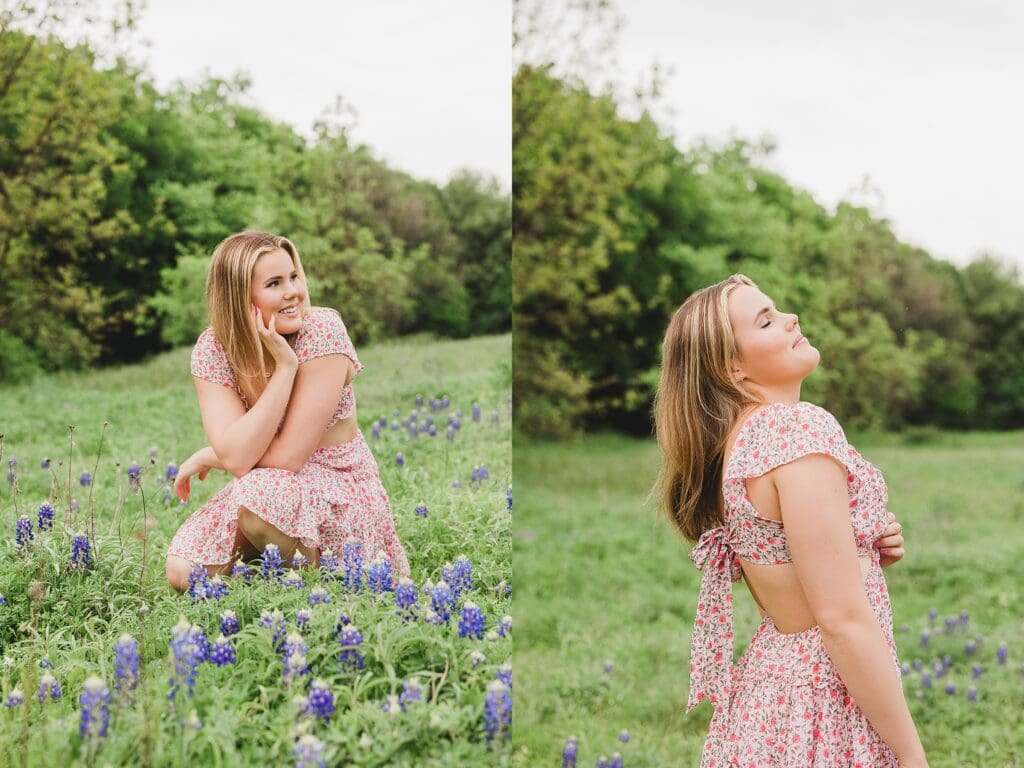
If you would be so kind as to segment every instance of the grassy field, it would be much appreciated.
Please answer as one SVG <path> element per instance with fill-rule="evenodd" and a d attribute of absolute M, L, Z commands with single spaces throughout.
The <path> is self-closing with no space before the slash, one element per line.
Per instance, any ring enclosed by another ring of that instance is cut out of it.
<path fill-rule="evenodd" d="M 625 766 L 697 766 L 711 711 L 706 703 L 684 718 L 692 621 L 700 575 L 687 556 L 691 547 L 657 517 L 647 497 L 658 467 L 656 441 L 601 435 L 566 445 L 514 440 L 516 482 L 522 493 L 512 530 L 517 581 L 515 654 L 518 676 L 514 765 L 558 766 L 567 736 L 578 737 L 579 765 L 594 766 L 600 756 L 621 752 Z M 1024 435 L 1017 433 L 949 434 L 913 441 L 894 435 L 849 435 L 851 442 L 884 472 L 890 491 L 890 507 L 904 527 L 908 551 L 903 561 L 887 569 L 901 662 L 912 666 L 903 686 L 933 768 L 976 766 L 990 768 L 1024 765 L 1024 609 Z M 736 585 L 736 658 L 758 625 L 758 613 L 743 584 Z M 929 689 L 922 687 L 922 673 L 945 655 L 950 663 Z M 999 665 L 996 650 L 1001 642 L 1008 644 L 1008 663 Z M 947 634 L 944 620 L 956 616 L 956 628 Z M 969 703 L 965 692 L 974 685 L 978 700 Z M 968 640 L 978 644 L 972 656 L 965 651 Z M 926 628 L 932 633 L 925 647 L 920 636 Z M 971 668 L 977 663 L 983 668 L 976 680 Z M 968 611 L 968 624 L 960 623 L 960 611 Z M 628 731 L 628 743 L 618 739 L 622 730 Z"/>
<path fill-rule="evenodd" d="M 503 664 L 511 662 L 511 636 L 507 632 L 480 639 L 459 636 L 460 611 L 470 599 L 484 611 L 484 632 L 494 632 L 511 609 L 510 441 L 511 337 L 507 335 L 453 342 L 411 339 L 359 349 L 367 370 L 355 380 L 360 424 L 376 456 L 417 588 L 441 579 L 444 566 L 464 554 L 472 564 L 473 588 L 463 594 L 447 623 L 425 623 L 430 595 L 419 595 L 419 618 L 408 623 L 397 616 L 394 595 L 346 591 L 341 583 L 304 570 L 305 588 L 293 589 L 260 580 L 227 579 L 231 591 L 221 599 L 196 602 L 173 593 L 163 577 L 166 548 L 180 521 L 228 482 L 228 475 L 213 471 L 204 483 L 194 479 L 188 507 L 165 500 L 165 469 L 205 443 L 189 369 L 189 349 L 176 350 L 138 365 L 74 375 L 49 376 L 25 386 L 0 389 L 1 466 L 15 458 L 18 494 L 3 480 L 0 500 L 0 696 L 5 704 L 19 686 L 25 703 L 0 707 L 0 765 L 295 765 L 298 740 L 307 734 L 319 738 L 327 764 L 445 766 L 508 764 L 510 748 L 500 729 L 491 743 L 485 733 L 486 696 Z M 200 627 L 213 644 L 226 609 L 236 612 L 242 630 L 231 637 L 238 663 L 221 666 L 200 663 L 192 697 L 183 689 L 169 701 L 171 628 L 182 618 Z M 114 696 L 106 737 L 80 739 L 80 697 L 85 679 L 97 674 L 115 694 L 114 646 L 123 632 L 139 640 L 141 660 L 138 688 L 127 697 Z M 262 611 L 281 610 L 289 632 L 301 630 L 310 672 L 285 686 L 283 657 L 273 645 L 271 631 L 257 625 Z M 361 631 L 365 670 L 348 669 L 337 660 L 341 647 L 332 634 L 342 611 Z M 307 693 L 312 677 L 325 679 L 337 710 L 326 724 L 300 714 L 299 695 Z M 38 532 L 28 550 L 16 549 L 15 523 L 26 514 L 35 528 L 38 507 L 48 499 L 56 509 L 56 529 Z M 94 566 L 80 574 L 69 567 L 72 534 L 91 530 L 90 511 L 95 515 Z M 415 408 L 420 422 L 432 417 L 438 435 L 386 428 L 374 439 L 371 428 L 378 419 L 407 420 Z M 43 674 L 52 674 L 63 691 L 60 699 L 42 704 L 34 696 Z M 388 704 L 413 679 L 423 687 L 422 701 L 397 709 Z M 323 583 L 331 603 L 309 608 L 310 589 Z M 142 466 L 141 492 L 129 488 L 127 470 L 132 461 Z M 449 400 L 448 406 L 415 405 L 416 395 Z M 450 417 L 461 423 L 452 440 L 445 438 Z M 300 608 L 313 614 L 304 629 L 297 623 Z M 92 486 L 79 484 L 83 470 L 92 474 Z M 479 422 L 471 415 L 474 402 L 482 406 Z M 80 510 L 69 512 L 69 489 Z M 490 476 L 471 479 L 482 464 Z"/>

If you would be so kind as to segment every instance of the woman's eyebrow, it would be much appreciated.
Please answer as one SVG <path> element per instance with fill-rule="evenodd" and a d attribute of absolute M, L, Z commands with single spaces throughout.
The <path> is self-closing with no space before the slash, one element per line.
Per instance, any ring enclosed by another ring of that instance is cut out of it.
<path fill-rule="evenodd" d="M 756 324 L 761 315 L 768 312 L 774 308 L 774 304 L 772 307 L 765 307 L 758 311 L 754 319 L 754 324 Z"/>
<path fill-rule="evenodd" d="M 264 285 L 274 280 L 281 279 L 284 277 L 280 275 L 276 275 L 269 277 L 265 278 L 263 282 Z M 290 274 L 297 274 L 297 270 L 293 270 Z"/>

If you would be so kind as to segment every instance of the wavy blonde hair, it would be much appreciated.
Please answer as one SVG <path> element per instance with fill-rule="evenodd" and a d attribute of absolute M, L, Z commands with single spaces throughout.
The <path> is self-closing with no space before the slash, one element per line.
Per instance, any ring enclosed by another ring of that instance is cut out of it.
<path fill-rule="evenodd" d="M 206 286 L 206 304 L 213 331 L 226 352 L 228 360 L 235 372 L 239 387 L 249 403 L 255 403 L 266 387 L 266 382 L 275 369 L 274 358 L 265 349 L 250 315 L 253 275 L 257 261 L 263 255 L 281 248 L 286 251 L 304 284 L 306 279 L 297 248 L 286 238 L 265 232 L 249 230 L 230 235 L 219 244 L 212 255 Z M 305 300 L 301 304 L 302 317 L 307 317 L 311 309 L 307 285 Z"/>
<path fill-rule="evenodd" d="M 729 296 L 740 285 L 758 287 L 747 276 L 736 274 L 718 283 L 695 292 L 675 312 L 667 328 L 664 340 L 660 380 L 654 403 L 655 428 L 662 455 L 662 465 L 653 492 L 662 511 L 685 538 L 696 542 L 702 533 L 724 522 L 723 501 L 721 492 L 724 452 L 729 431 L 745 407 L 761 401 L 736 382 L 731 372 L 738 351 L 728 311 Z"/>

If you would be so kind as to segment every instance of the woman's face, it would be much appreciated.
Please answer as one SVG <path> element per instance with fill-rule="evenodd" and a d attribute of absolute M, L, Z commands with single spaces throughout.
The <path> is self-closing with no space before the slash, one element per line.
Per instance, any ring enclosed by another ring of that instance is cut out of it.
<path fill-rule="evenodd" d="M 814 370 L 820 360 L 820 353 L 800 332 L 797 315 L 778 312 L 771 299 L 752 286 L 740 285 L 729 295 L 729 314 L 739 354 L 732 367 L 740 371 L 743 386 L 758 385 L 763 388 L 785 387 L 797 384 Z"/>
<path fill-rule="evenodd" d="M 251 301 L 260 309 L 264 324 L 269 325 L 271 317 L 275 316 L 275 327 L 278 333 L 285 335 L 297 332 L 302 324 L 302 303 L 306 297 L 306 287 L 299 276 L 290 256 L 284 249 L 280 248 L 260 256 L 256 263 L 253 274 Z"/>

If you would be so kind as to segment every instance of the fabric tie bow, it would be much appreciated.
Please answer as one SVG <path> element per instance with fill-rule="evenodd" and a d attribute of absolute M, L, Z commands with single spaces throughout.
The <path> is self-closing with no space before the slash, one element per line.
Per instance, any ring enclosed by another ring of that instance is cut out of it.
<path fill-rule="evenodd" d="M 690 690 L 686 709 L 687 713 L 707 696 L 717 709 L 727 693 L 733 652 L 733 601 L 731 583 L 742 579 L 742 571 L 735 553 L 729 541 L 726 526 L 718 526 L 704 532 L 690 554 L 691 559 L 699 570 L 703 571 L 691 643 Z"/>

